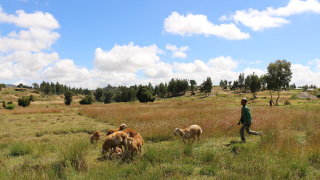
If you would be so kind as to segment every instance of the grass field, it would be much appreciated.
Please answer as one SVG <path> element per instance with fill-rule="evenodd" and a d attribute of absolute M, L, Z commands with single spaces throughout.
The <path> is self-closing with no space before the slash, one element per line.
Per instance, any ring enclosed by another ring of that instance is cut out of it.
<path fill-rule="evenodd" d="M 239 121 L 241 108 L 240 101 L 243 97 L 252 98 L 251 94 L 239 95 L 223 91 L 219 88 L 213 88 L 213 96 L 205 97 L 199 93 L 194 97 L 187 96 L 157 100 L 153 103 L 143 104 L 136 102 L 131 103 L 95 104 L 82 106 L 78 103 L 80 96 L 69 106 L 64 106 L 62 96 L 42 97 L 36 94 L 37 100 L 27 108 L 18 107 L 14 110 L 0 109 L 0 179 L 170 179 L 316 179 L 320 179 L 320 103 L 318 99 L 311 100 L 295 98 L 301 91 L 281 92 L 281 98 L 277 107 L 268 107 L 270 95 L 266 92 L 257 93 L 258 99 L 250 100 L 248 106 L 251 111 L 253 118 L 252 130 L 263 131 L 264 135 L 262 139 L 258 136 L 250 136 L 246 134 L 247 144 L 240 143 L 239 131 L 240 126 L 231 127 Z M 142 156 L 135 156 L 131 161 L 118 159 L 108 160 L 101 158 L 100 151 L 103 141 L 91 145 L 89 139 L 94 130 L 102 131 L 104 135 L 108 129 L 117 127 L 123 123 L 139 132 L 145 140 Z M 192 124 L 198 124 L 204 129 L 200 141 L 190 145 L 183 144 L 181 138 L 174 136 L 173 132 L 176 127 L 184 128 Z M 12 101 L 17 104 L 16 99 L 22 95 L 8 90 L 1 90 L 0 95 L 0 101 Z M 284 100 L 289 100 L 291 105 L 284 105 Z"/>

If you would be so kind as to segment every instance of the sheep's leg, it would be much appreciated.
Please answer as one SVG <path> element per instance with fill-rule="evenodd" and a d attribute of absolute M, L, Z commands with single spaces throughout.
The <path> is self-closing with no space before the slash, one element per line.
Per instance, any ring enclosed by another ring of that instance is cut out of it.
<path fill-rule="evenodd" d="M 183 137 L 183 141 L 186 145 L 185 139 Z"/>
<path fill-rule="evenodd" d="M 194 137 L 192 143 L 191 141 L 191 145 L 195 140 L 195 137 Z"/>

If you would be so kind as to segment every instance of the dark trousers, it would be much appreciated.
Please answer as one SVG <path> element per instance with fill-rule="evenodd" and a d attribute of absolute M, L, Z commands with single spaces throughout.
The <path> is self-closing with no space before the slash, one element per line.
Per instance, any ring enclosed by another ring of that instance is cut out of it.
<path fill-rule="evenodd" d="M 253 135 L 259 135 L 259 133 L 260 132 L 252 131 L 249 129 L 251 125 L 251 122 L 247 122 L 243 123 L 243 124 L 240 130 L 240 134 L 242 142 L 246 142 L 246 140 L 244 135 L 244 131 L 245 129 L 247 133 Z"/>

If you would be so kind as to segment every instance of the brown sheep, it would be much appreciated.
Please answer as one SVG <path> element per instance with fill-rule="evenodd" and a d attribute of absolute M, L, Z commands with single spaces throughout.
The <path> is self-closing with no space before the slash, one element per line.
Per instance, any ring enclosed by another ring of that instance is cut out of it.
<path fill-rule="evenodd" d="M 188 139 L 188 144 L 190 144 L 190 138 L 193 138 L 193 142 L 192 140 L 191 145 L 194 141 L 197 135 L 198 139 L 198 141 L 199 141 L 201 133 L 202 133 L 202 130 L 200 126 L 196 125 L 192 125 L 187 128 L 183 129 L 176 128 L 174 132 L 175 136 L 176 135 L 180 134 L 183 139 L 183 141 L 186 145 L 185 139 Z"/>
<path fill-rule="evenodd" d="M 141 150 L 144 143 L 144 141 L 142 137 L 141 138 L 140 134 L 135 135 L 132 139 L 133 140 L 129 139 L 130 144 L 129 142 L 128 150 L 130 151 L 139 154 L 137 153 L 141 154 Z"/>
<path fill-rule="evenodd" d="M 102 155 L 103 155 L 111 149 L 116 149 L 116 147 L 119 147 L 124 146 L 126 150 L 128 146 L 128 138 L 130 138 L 127 133 L 120 131 L 118 131 L 106 137 L 106 138 L 102 146 Z"/>
<path fill-rule="evenodd" d="M 111 129 L 107 131 L 107 136 L 116 132 L 119 131 L 123 130 L 127 128 L 126 124 L 121 124 L 119 128 L 117 129 Z"/>
<path fill-rule="evenodd" d="M 132 138 L 139 134 L 139 133 L 132 129 L 125 129 L 121 131 L 124 132 L 128 134 L 130 138 L 131 137 Z"/>
<path fill-rule="evenodd" d="M 102 138 L 102 133 L 99 131 L 95 131 L 91 137 L 90 138 L 90 142 L 92 143 L 96 142 Z"/>

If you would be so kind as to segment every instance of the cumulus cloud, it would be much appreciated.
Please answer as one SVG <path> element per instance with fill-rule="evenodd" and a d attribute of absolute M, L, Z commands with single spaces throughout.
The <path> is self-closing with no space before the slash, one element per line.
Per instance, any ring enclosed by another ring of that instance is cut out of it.
<path fill-rule="evenodd" d="M 320 71 L 320 59 L 314 59 L 316 60 L 309 61 L 308 64 L 313 65 L 315 65 L 317 71 Z"/>
<path fill-rule="evenodd" d="M 292 67 L 292 78 L 291 82 L 294 83 L 299 86 L 306 85 L 306 84 L 310 85 L 312 84 L 320 86 L 320 72 L 313 72 L 310 68 L 309 66 L 304 66 L 300 64 L 293 64 Z"/>
<path fill-rule="evenodd" d="M 190 48 L 188 46 L 184 46 L 179 48 L 178 49 L 176 45 L 167 44 L 166 47 L 166 49 L 172 51 L 172 57 L 175 58 L 180 58 L 185 59 L 187 56 L 188 55 L 184 52 L 186 51 Z"/>
<path fill-rule="evenodd" d="M 57 20 L 49 13 L 45 12 L 45 13 L 38 11 L 34 13 L 28 14 L 30 13 L 26 13 L 22 10 L 20 10 L 16 11 L 16 15 L 9 15 L 4 12 L 3 11 L 2 7 L 0 5 L 0 23 L 7 23 L 14 24 L 19 27 L 27 28 L 31 28 L 50 29 L 55 29 L 59 28 L 59 24 Z"/>
<path fill-rule="evenodd" d="M 251 8 L 247 10 L 241 10 L 237 11 L 229 17 L 225 15 L 221 16 L 220 19 L 221 21 L 233 19 L 237 23 L 241 22 L 244 25 L 251 28 L 255 31 L 262 31 L 267 28 L 280 27 L 286 24 L 290 23 L 290 21 L 284 18 L 289 16 L 304 13 L 320 13 L 320 3 L 316 0 L 308 0 L 304 1 L 300 0 L 290 0 L 287 6 L 278 8 L 268 7 L 264 11 L 260 11 Z"/>
<path fill-rule="evenodd" d="M 167 17 L 164 22 L 164 30 L 169 33 L 184 36 L 191 36 L 194 34 L 203 34 L 206 36 L 210 36 L 212 35 L 230 40 L 237 40 L 246 39 L 250 38 L 250 37 L 249 33 L 244 33 L 232 23 L 230 24 L 226 24 L 216 25 L 209 21 L 205 15 L 197 15 L 189 14 L 185 16 L 183 14 L 181 15 L 177 12 L 172 12 L 172 14 Z"/>
<path fill-rule="evenodd" d="M 171 65 L 167 63 L 162 62 L 155 64 L 155 66 L 154 67 L 150 67 L 144 70 L 144 73 L 145 77 L 152 78 L 171 78 L 173 75 L 172 69 L 172 65 Z"/>
<path fill-rule="evenodd" d="M 109 51 L 104 51 L 100 48 L 97 48 L 95 52 L 95 56 L 94 60 L 95 68 L 105 71 L 110 71 L 131 72 L 135 72 L 141 69 L 153 66 L 158 62 L 159 62 L 160 58 L 157 54 L 162 53 L 162 51 L 155 45 L 146 46 L 142 47 L 135 45 L 132 42 L 127 45 L 120 46 L 116 45 Z"/>

